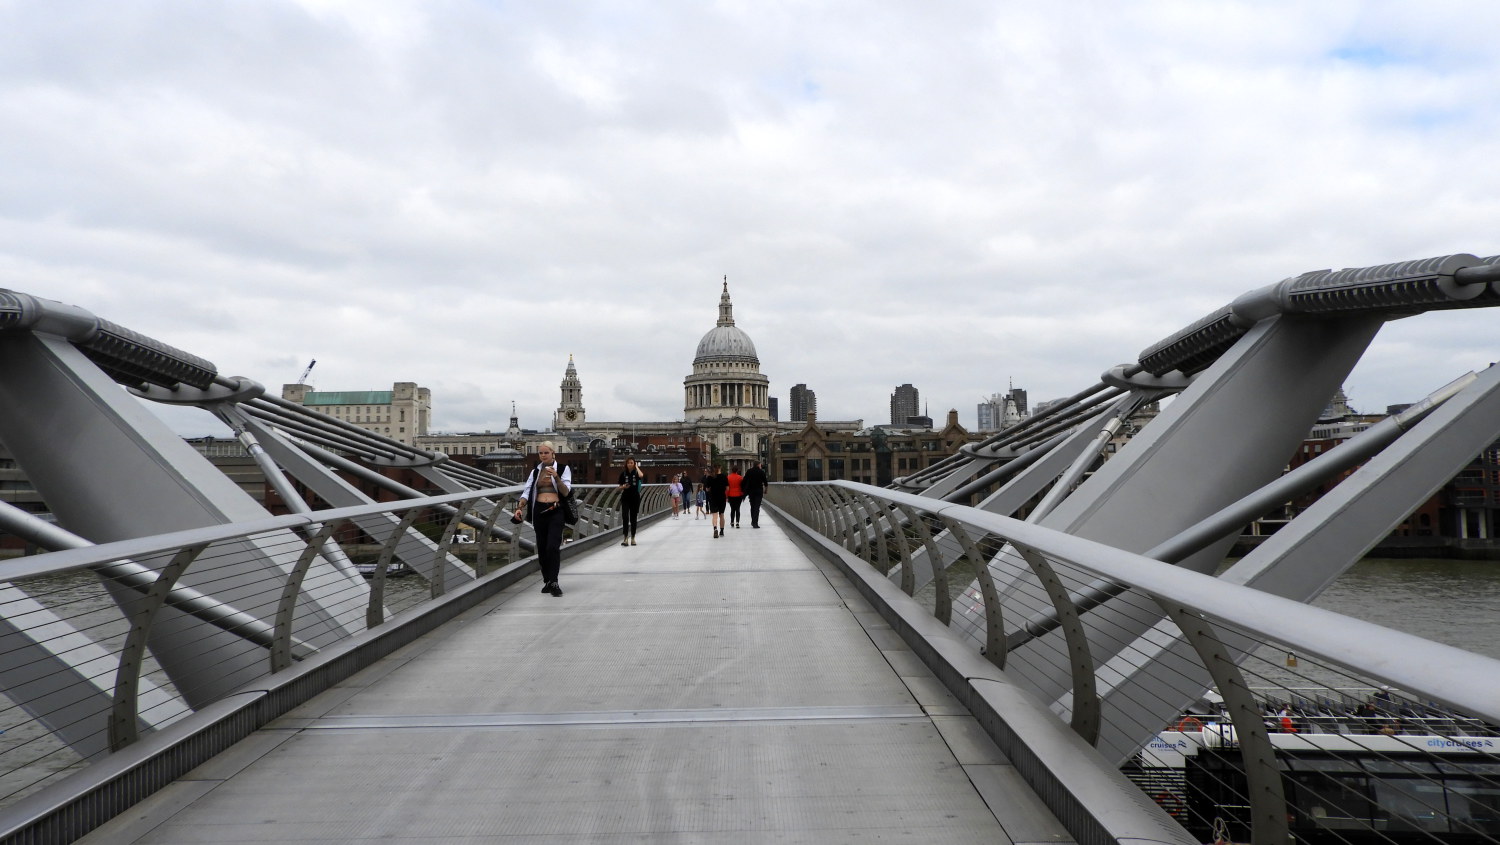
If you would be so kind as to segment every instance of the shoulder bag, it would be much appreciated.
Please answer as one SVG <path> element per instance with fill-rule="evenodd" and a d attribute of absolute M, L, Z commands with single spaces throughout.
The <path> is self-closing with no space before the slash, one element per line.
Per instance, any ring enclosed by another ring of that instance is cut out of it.
<path fill-rule="evenodd" d="M 571 483 L 571 473 L 568 473 L 569 477 L 569 489 L 567 494 L 561 497 L 561 505 L 563 509 L 563 519 L 565 524 L 570 525 L 574 525 L 578 522 L 580 517 L 579 510 L 579 505 L 576 493 Z"/>

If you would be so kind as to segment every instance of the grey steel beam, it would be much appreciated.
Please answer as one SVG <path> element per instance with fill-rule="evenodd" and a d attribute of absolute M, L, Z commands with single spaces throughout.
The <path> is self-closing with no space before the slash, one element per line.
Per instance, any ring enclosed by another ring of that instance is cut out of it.
<path fill-rule="evenodd" d="M 0 691 L 21 706 L 59 740 L 83 759 L 92 759 L 109 751 L 109 718 L 115 697 L 111 683 L 119 666 L 117 657 L 13 584 L 0 584 Z M 158 729 L 162 720 L 171 717 L 172 696 L 146 678 L 141 680 L 136 695 L 139 707 L 134 729 L 140 734 Z"/>
<path fill-rule="evenodd" d="M 232 430 L 260 469 L 288 510 L 301 513 L 311 512 L 311 508 L 296 490 L 292 482 L 266 451 L 250 428 L 249 421 L 237 406 L 227 401 L 210 403 L 207 408 Z M 346 573 L 354 573 L 354 566 L 340 546 L 335 544 L 324 549 L 324 557 L 337 568 Z"/>
<path fill-rule="evenodd" d="M 952 477 L 965 479 L 994 461 L 1011 459 L 1025 449 L 1047 441 L 1073 428 L 1083 420 L 1093 416 L 1099 406 L 1113 401 L 1124 391 L 1120 388 L 1101 383 L 1059 402 L 1045 411 L 978 443 L 961 446 L 957 454 L 944 459 L 933 465 L 896 481 L 894 487 L 946 499 L 959 485 Z"/>
<path fill-rule="evenodd" d="M 1128 584 L 1137 592 L 1180 605 L 1219 623 L 1250 631 L 1274 631 L 1276 639 L 1297 652 L 1355 669 L 1376 681 L 1421 694 L 1438 703 L 1495 723 L 1500 723 L 1500 661 L 1254 589 L 1224 582 L 1218 578 L 1150 559 L 1107 544 L 960 505 L 940 503 L 900 491 L 867 488 L 870 495 L 931 514 L 956 518 L 973 530 L 985 532 L 1037 550 L 1056 564 L 1061 562 L 1110 580 Z M 808 486 L 867 487 L 842 481 Z M 1400 661 L 1391 660 L 1391 655 L 1403 655 Z"/>
<path fill-rule="evenodd" d="M 1061 433 L 1046 441 L 1021 450 L 1016 450 L 1011 457 L 994 459 L 1000 465 L 978 476 L 940 497 L 945 501 L 963 504 L 968 504 L 971 497 L 994 485 L 1003 485 L 1011 478 L 1038 460 L 1049 454 L 1070 435 L 1066 433 Z"/>
<path fill-rule="evenodd" d="M 306 431 L 319 433 L 351 443 L 355 451 L 372 454 L 372 460 L 378 460 L 381 454 L 394 465 L 408 466 L 435 463 L 443 459 L 440 454 L 417 448 L 360 427 L 348 422 L 310 409 L 302 405 L 271 395 L 262 395 L 244 404 L 248 411 L 274 418 L 282 424 L 294 425 Z"/>
<path fill-rule="evenodd" d="M 250 614 L 239 611 L 193 588 L 175 584 L 163 599 L 168 605 L 257 645 L 270 648 L 273 627 Z M 0 502 L 0 530 L 10 531 L 50 551 L 85 548 L 95 545 L 57 526 L 42 521 L 7 503 Z M 99 576 L 143 594 L 150 593 L 158 581 L 158 573 L 131 560 L 117 560 L 91 567 L 92 571 Z M 14 566 L 0 563 L 0 577 L 7 577 Z"/>
<path fill-rule="evenodd" d="M 1107 410 L 1071 432 L 1049 442 L 1053 446 L 1045 452 L 1037 451 L 1045 447 L 1038 445 L 1023 458 L 1012 463 L 1021 464 L 1018 472 L 1004 486 L 987 496 L 978 506 L 988 511 L 1009 516 L 1040 494 L 1049 484 L 1053 484 L 1063 471 L 1086 451 L 1094 439 L 1094 424 L 1111 412 Z M 930 583 L 935 574 L 932 565 L 932 560 L 924 547 L 913 554 L 912 565 L 915 588 L 919 589 Z M 944 531 L 934 537 L 935 546 L 959 554 L 958 548 Z M 889 574 L 894 579 L 898 574 L 893 572 Z"/>
<path fill-rule="evenodd" d="M 292 443 L 279 432 L 255 418 L 244 418 L 244 425 L 256 435 L 273 459 L 335 508 L 375 503 L 367 496 L 323 465 L 329 455 L 318 450 Z M 433 560 L 436 544 L 416 531 L 407 531 L 399 543 L 396 553 L 398 558 L 431 582 L 436 576 Z M 388 513 L 375 513 L 355 519 L 355 524 L 378 543 L 384 543 L 397 525 L 397 518 Z M 455 559 L 447 558 L 444 568 L 457 582 L 474 577 L 473 573 Z M 361 468 L 363 477 L 373 476 L 384 478 L 377 473 Z"/>
<path fill-rule="evenodd" d="M 1403 411 L 1380 421 L 1339 446 L 1300 466 L 1144 553 L 1146 557 L 1173 563 L 1231 535 L 1272 509 L 1286 503 L 1377 454 L 1432 411 L 1477 378 L 1470 372 Z M 1073 595 L 1073 602 L 1081 611 L 1085 611 L 1124 591 L 1124 587 L 1097 579 Z M 1049 612 L 1032 615 L 1008 640 L 1013 645 L 1018 645 L 1052 630 L 1057 618 Z"/>
<path fill-rule="evenodd" d="M 1384 451 L 1371 457 L 1349 477 L 1221 575 L 1224 580 L 1299 600 L 1310 600 L 1390 532 L 1393 527 L 1446 484 L 1483 449 L 1500 439 L 1500 366 L 1491 366 L 1478 374 L 1474 381 L 1437 407 Z"/>
<path fill-rule="evenodd" d="M 96 543 L 265 517 L 265 511 L 127 392 L 68 340 L 47 333 L 0 331 L 0 402 L 0 437 L 64 527 Z M 168 607 L 151 641 L 151 651 L 185 697 L 194 704 L 212 700 L 264 672 L 264 667 L 241 638 Z M 267 605 L 267 583 L 278 581 L 288 565 L 277 547 L 282 538 L 258 537 L 238 541 L 220 550 L 213 571 L 188 571 L 184 586 L 210 590 L 226 605 L 253 609 Z M 336 571 L 321 573 L 298 621 L 298 628 L 312 625 L 334 637 L 358 624 L 360 615 L 347 606 L 347 581 L 339 584 Z M 137 591 L 105 581 L 117 605 L 132 601 Z M 59 448 L 58 432 L 68 432 L 68 448 Z M 137 559 L 148 567 L 162 563 Z"/>
<path fill-rule="evenodd" d="M 390 491 L 404 498 L 419 499 L 428 497 L 425 493 L 402 484 L 382 474 L 313 444 L 304 441 L 297 444 L 298 449 L 317 459 L 322 464 L 348 472 L 353 475 Z M 470 517 L 465 519 L 466 524 L 479 528 L 485 524 L 485 519 Z M 534 552 L 535 547 L 532 541 L 522 540 L 522 548 Z M 510 539 L 509 531 L 491 527 L 504 539 Z M 440 511 L 451 514 L 453 506 L 446 504 L 437 506 Z M 468 492 L 467 488 L 457 492 Z"/>
<path fill-rule="evenodd" d="M 1374 319 L 1319 321 L 1278 318 L 1255 325 L 1230 351 L 1222 355 L 1156 419 L 1043 520 L 1041 525 L 1134 552 L 1145 552 L 1279 476 L 1287 460 L 1380 327 Z M 1085 621 L 1094 655 L 1101 661 L 1110 659 L 1156 623 L 1160 611 L 1123 598 L 1096 608 Z M 1049 668 L 1066 664 L 1067 645 L 1055 632 L 1012 649 L 1006 669 L 1047 701 L 1062 699 L 1070 687 L 1066 676 Z M 1027 618 L 1033 609 L 1028 602 L 1007 597 L 1012 588 L 1025 582 L 1024 563 L 1002 555 L 993 566 L 1010 618 Z M 1222 558 L 1232 536 L 1184 560 L 1181 565 L 1196 571 L 1211 570 Z M 1113 742 L 1111 721 L 1100 735 L 1107 744 Z M 976 617 L 967 623 L 976 633 L 983 621 Z M 1241 424 L 1247 419 L 1258 420 L 1252 428 Z M 1019 660 L 1022 652 L 1035 657 Z"/>
<path fill-rule="evenodd" d="M 1092 746 L 1098 743 L 1100 731 L 1101 706 L 1097 688 L 1094 663 L 1088 638 L 1079 615 L 1068 599 L 1068 590 L 1048 560 L 1034 549 L 1018 546 L 1016 550 L 1030 567 L 1037 580 L 1044 588 L 1061 622 L 1060 627 L 1064 634 L 1068 653 L 1068 665 L 1071 684 L 1071 695 L 1067 709 L 1070 714 L 1070 727 Z"/>
<path fill-rule="evenodd" d="M 1027 521 L 1040 522 L 1064 499 L 1072 492 L 1085 475 L 1099 460 L 1107 445 L 1117 434 L 1124 418 L 1137 409 L 1145 397 L 1139 394 L 1127 394 L 1105 414 L 1101 424 L 1096 429 L 1085 425 L 1084 431 L 1091 434 L 1091 438 L 1065 470 L 1058 476 L 1046 493 L 1027 517 Z"/>
<path fill-rule="evenodd" d="M 1291 840 L 1283 776 L 1258 705 L 1239 668 L 1236 655 L 1226 648 L 1219 634 L 1207 620 L 1179 606 L 1166 602 L 1161 605 L 1165 613 L 1196 652 L 1199 663 L 1213 679 L 1214 688 L 1218 689 L 1235 732 L 1235 741 L 1239 745 L 1246 779 L 1246 795 L 1250 808 L 1252 845 L 1283 845 Z"/>
<path fill-rule="evenodd" d="M 1442 404 L 1423 403 L 1406 419 L 1385 421 L 1396 430 L 1418 417 L 1420 421 L 1264 543 L 1219 576 L 1219 580 L 1300 601 L 1310 601 L 1387 534 L 1397 523 L 1445 484 L 1482 449 L 1500 439 L 1500 367 L 1492 366 L 1473 378 L 1461 380 L 1434 395 Z M 1201 687 L 1194 676 L 1184 672 L 1167 679 L 1149 669 L 1187 653 L 1179 636 L 1157 634 L 1129 650 L 1152 659 L 1121 662 L 1111 668 L 1112 687 L 1105 697 L 1126 717 L 1145 723 L 1164 723 L 1199 695 Z M 1233 661 L 1241 661 L 1258 643 L 1241 639 L 1224 642 Z M 1123 740 L 1112 751 L 1117 759 L 1128 757 L 1138 745 Z M 1345 460 L 1369 451 L 1347 443 L 1327 455 L 1348 451 Z M 1387 431 L 1371 441 L 1390 440 Z"/>
<path fill-rule="evenodd" d="M 282 470 L 266 451 L 250 428 L 247 420 L 237 407 L 222 402 L 212 407 L 212 412 L 230 429 L 245 448 L 288 511 L 304 513 L 311 509 Z"/>
<path fill-rule="evenodd" d="M 295 415 L 276 407 L 253 401 L 239 404 L 240 409 L 248 415 L 274 425 L 288 434 L 306 442 L 316 443 L 327 448 L 347 451 L 369 461 L 384 460 L 399 461 L 404 457 L 400 451 L 389 445 L 356 436 L 352 433 L 328 424 L 328 420 L 317 419 L 311 414 Z"/>

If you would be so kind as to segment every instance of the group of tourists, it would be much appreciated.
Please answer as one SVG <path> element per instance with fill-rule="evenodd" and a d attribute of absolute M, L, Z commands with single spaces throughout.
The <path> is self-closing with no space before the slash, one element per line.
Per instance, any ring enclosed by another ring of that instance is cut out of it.
<path fill-rule="evenodd" d="M 761 502 L 769 481 L 761 462 L 755 461 L 745 473 L 741 474 L 738 463 L 726 472 L 722 464 L 715 464 L 708 475 L 702 480 L 701 487 L 706 496 L 708 511 L 715 538 L 723 537 L 728 527 L 740 528 L 742 503 L 749 498 L 752 528 L 758 528 Z M 728 512 L 728 525 L 725 520 L 726 508 Z"/>
<path fill-rule="evenodd" d="M 738 462 L 727 470 L 717 462 L 696 486 L 686 473 L 672 477 L 668 487 L 674 519 L 685 516 L 690 503 L 695 509 L 695 519 L 706 517 L 712 523 L 714 539 L 724 536 L 728 527 L 740 528 L 742 503 L 749 498 L 751 528 L 759 528 L 761 502 L 769 481 L 761 461 L 754 461 L 742 475 Z M 539 463 L 530 472 L 512 519 L 513 523 L 531 522 L 535 530 L 538 560 L 544 583 L 541 591 L 561 598 L 562 592 L 559 584 L 560 556 L 564 523 L 564 501 L 571 491 L 571 469 L 557 462 L 554 445 L 549 441 L 538 446 Z M 622 546 L 635 546 L 645 476 L 634 458 L 627 458 L 619 476 L 617 488 L 621 492 Z"/>

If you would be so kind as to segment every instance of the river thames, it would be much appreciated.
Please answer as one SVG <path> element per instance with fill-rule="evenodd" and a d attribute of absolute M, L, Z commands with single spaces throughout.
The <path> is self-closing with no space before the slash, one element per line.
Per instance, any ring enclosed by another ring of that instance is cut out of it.
<path fill-rule="evenodd" d="M 1313 604 L 1322 608 L 1500 659 L 1500 561 L 1475 561 L 1404 559 L 1365 559 L 1341 576 Z"/>

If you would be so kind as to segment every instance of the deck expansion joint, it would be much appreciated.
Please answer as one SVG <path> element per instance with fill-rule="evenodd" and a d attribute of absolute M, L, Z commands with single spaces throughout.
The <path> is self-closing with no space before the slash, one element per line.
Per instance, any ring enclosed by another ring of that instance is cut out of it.
<path fill-rule="evenodd" d="M 652 724 L 664 725 L 745 722 L 911 720 L 929 718 L 921 707 L 913 705 L 878 705 L 874 706 L 819 706 L 752 708 L 721 708 L 541 713 L 518 713 L 325 716 L 307 720 L 296 726 L 303 730 L 424 729 L 510 727 L 555 727 L 601 725 Z"/>

